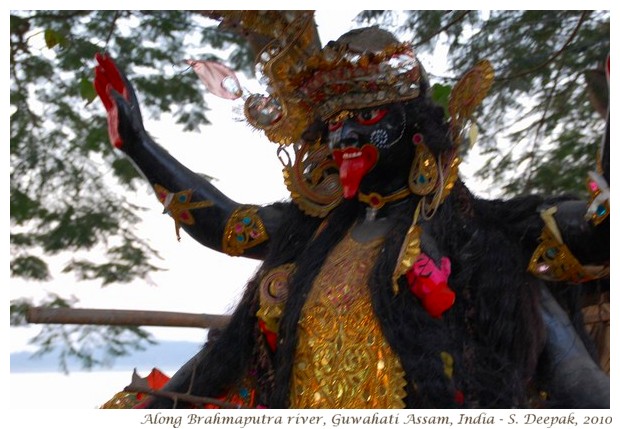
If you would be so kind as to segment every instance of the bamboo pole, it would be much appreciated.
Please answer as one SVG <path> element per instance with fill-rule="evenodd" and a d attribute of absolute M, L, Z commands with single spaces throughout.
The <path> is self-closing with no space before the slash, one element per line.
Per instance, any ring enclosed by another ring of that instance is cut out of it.
<path fill-rule="evenodd" d="M 128 310 L 94 309 L 86 309 L 38 307 L 32 307 L 27 312 L 26 319 L 29 323 L 40 324 L 69 324 L 92 325 L 156 326 L 175 327 L 222 328 L 227 325 L 230 317 L 226 315 L 218 315 L 174 312 L 156 311 Z"/>

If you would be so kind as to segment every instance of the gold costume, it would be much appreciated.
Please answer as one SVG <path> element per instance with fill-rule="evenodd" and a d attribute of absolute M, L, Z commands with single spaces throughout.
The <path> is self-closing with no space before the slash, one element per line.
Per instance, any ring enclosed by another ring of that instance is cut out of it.
<path fill-rule="evenodd" d="M 314 282 L 303 309 L 299 324 L 298 343 L 295 355 L 290 402 L 291 408 L 403 408 L 406 384 L 402 367 L 398 358 L 385 340 L 371 304 L 368 282 L 381 245 L 381 239 L 359 244 L 348 234 L 331 252 Z"/>

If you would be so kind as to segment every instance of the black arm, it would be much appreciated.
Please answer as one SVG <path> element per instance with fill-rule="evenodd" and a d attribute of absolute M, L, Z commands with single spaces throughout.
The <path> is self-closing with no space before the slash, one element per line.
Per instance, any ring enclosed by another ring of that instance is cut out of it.
<path fill-rule="evenodd" d="M 221 192 L 202 176 L 186 168 L 153 140 L 144 129 L 138 101 L 132 86 L 123 74 L 109 57 L 98 55 L 97 60 L 99 64 L 95 71 L 95 87 L 108 113 L 109 134 L 113 145 L 124 152 L 153 187 L 164 208 L 174 219 L 177 227 L 182 227 L 186 232 L 200 243 L 213 249 L 233 255 L 242 255 L 254 258 L 263 258 L 266 253 L 269 235 L 278 227 L 281 217 L 280 210 L 273 206 L 246 206 L 233 201 Z"/>
<path fill-rule="evenodd" d="M 543 287 L 541 297 L 542 316 L 546 327 L 547 339 L 542 358 L 542 370 L 546 370 L 549 383 L 550 399 L 563 408 L 610 408 L 610 379 L 591 357 L 566 314 L 547 289 Z"/>

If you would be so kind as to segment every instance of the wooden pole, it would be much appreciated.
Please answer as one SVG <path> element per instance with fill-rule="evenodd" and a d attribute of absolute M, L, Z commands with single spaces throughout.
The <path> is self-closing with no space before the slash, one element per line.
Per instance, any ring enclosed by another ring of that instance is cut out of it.
<path fill-rule="evenodd" d="M 82 309 L 50 307 L 32 307 L 27 312 L 26 319 L 29 323 L 42 324 L 69 324 L 92 325 L 158 326 L 175 327 L 218 328 L 223 328 L 229 321 L 230 317 L 226 315 L 217 315 L 159 311 L 125 310 L 95 309 Z"/>

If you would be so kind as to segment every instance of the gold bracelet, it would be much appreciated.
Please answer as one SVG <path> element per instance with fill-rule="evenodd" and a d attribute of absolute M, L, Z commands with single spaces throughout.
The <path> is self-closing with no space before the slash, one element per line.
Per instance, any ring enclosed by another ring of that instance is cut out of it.
<path fill-rule="evenodd" d="M 268 240 L 268 236 L 262 220 L 258 214 L 258 207 L 245 205 L 235 210 L 228 220 L 225 228 L 222 245 L 223 252 L 232 256 L 240 256 L 248 249 Z"/>
<path fill-rule="evenodd" d="M 587 188 L 590 194 L 590 198 L 587 211 L 585 216 L 587 220 L 591 220 L 594 225 L 598 225 L 608 217 L 610 212 L 610 193 L 609 188 L 605 179 L 602 175 L 591 171 L 588 176 L 587 184 Z"/>
<path fill-rule="evenodd" d="M 169 214 L 173 219 L 175 223 L 175 229 L 177 240 L 180 240 L 180 227 L 181 223 L 189 225 L 194 225 L 195 219 L 189 210 L 213 206 L 212 202 L 208 200 L 192 202 L 192 190 L 189 189 L 176 192 L 172 192 L 158 184 L 154 184 L 153 187 L 158 199 L 164 206 L 163 214 Z"/>
<path fill-rule="evenodd" d="M 609 275 L 609 265 L 590 265 L 584 266 L 577 260 L 568 247 L 564 244 L 558 227 L 553 215 L 557 212 L 557 207 L 553 207 L 540 214 L 545 223 L 541 236 L 541 242 L 534 252 L 528 266 L 528 270 L 536 276 L 545 280 L 554 281 L 567 281 L 575 283 L 581 283 L 604 277 Z"/>

